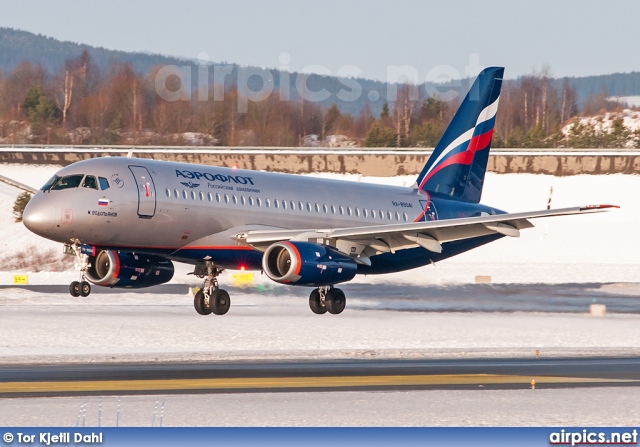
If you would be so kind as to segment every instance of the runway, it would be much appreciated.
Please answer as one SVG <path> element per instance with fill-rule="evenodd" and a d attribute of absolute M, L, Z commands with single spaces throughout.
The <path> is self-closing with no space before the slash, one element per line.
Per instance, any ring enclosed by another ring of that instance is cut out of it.
<path fill-rule="evenodd" d="M 0 371 L 0 397 L 102 395 L 173 393 L 244 393 L 294 391 L 407 390 L 443 389 L 530 389 L 532 380 L 538 388 L 618 386 L 640 386 L 640 358 L 618 358 L 594 357 L 587 358 L 434 360 L 394 360 L 302 362 L 214 363 L 87 365 L 5 366 Z"/>
<path fill-rule="evenodd" d="M 529 284 L 465 284 L 427 287 L 414 285 L 384 284 L 362 284 L 354 283 L 342 287 L 348 295 L 348 309 L 369 310 L 384 310 L 410 312 L 552 312 L 556 313 L 575 312 L 583 312 L 588 309 L 590 304 L 599 303 L 606 304 L 608 312 L 640 314 L 640 295 L 622 295 L 611 292 L 616 289 L 611 284 L 603 283 Z M 100 295 L 116 295 L 124 293 L 149 294 L 172 294 L 176 296 L 184 296 L 192 285 L 184 284 L 166 284 L 142 289 L 122 289 L 94 286 L 91 293 L 93 297 Z M 224 286 L 232 296 L 253 294 L 266 297 L 278 296 L 287 293 L 306 298 L 309 288 L 298 288 L 293 290 L 288 286 L 271 284 L 245 287 Z M 5 289 L 27 290 L 39 293 L 68 296 L 68 285 L 0 285 L 0 290 Z"/>

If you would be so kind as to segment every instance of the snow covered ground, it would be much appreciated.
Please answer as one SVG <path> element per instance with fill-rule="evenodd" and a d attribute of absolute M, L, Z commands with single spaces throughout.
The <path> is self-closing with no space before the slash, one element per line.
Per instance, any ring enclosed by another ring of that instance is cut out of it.
<path fill-rule="evenodd" d="M 637 96 L 617 96 L 609 97 L 608 100 L 618 102 L 622 104 L 626 104 L 631 107 L 636 107 L 634 108 L 640 107 L 640 96 L 635 95 Z"/>
<path fill-rule="evenodd" d="M 516 356 L 533 357 L 537 348 L 543 356 L 572 355 L 640 355 L 640 314 L 608 314 L 604 317 L 590 316 L 586 305 L 583 312 L 569 313 L 516 312 L 502 313 L 455 312 L 403 312 L 352 307 L 339 316 L 316 316 L 309 311 L 306 291 L 298 290 L 299 296 L 248 294 L 233 294 L 231 311 L 223 317 L 196 315 L 189 295 L 142 294 L 132 293 L 93 295 L 89 298 L 73 298 L 64 293 L 41 293 L 5 288 L 0 296 L 0 359 L 6 363 L 57 362 L 196 361 L 285 359 L 384 358 L 440 358 Z"/>
<path fill-rule="evenodd" d="M 85 426 L 98 426 L 98 407 L 102 405 L 100 422 L 103 427 L 115 427 L 119 398 L 121 407 L 119 427 L 150 427 L 154 419 L 154 409 L 158 409 L 154 425 L 159 427 L 161 406 L 164 402 L 163 426 L 316 426 L 554 426 L 558 427 L 613 426 L 637 426 L 640 419 L 640 387 L 605 387 L 601 388 L 496 390 L 454 390 L 350 392 L 163 395 L 143 396 L 0 399 L 0 426 L 44 426 L 75 427 L 77 422 L 83 426 L 83 418 L 78 416 L 82 405 L 86 404 Z"/>

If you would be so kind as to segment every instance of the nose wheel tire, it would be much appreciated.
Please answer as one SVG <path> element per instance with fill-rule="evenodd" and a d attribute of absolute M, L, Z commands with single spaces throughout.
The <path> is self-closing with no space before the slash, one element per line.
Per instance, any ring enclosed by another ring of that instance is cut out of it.
<path fill-rule="evenodd" d="M 202 290 L 201 290 L 196 293 L 194 300 L 194 306 L 197 313 L 201 315 L 208 315 L 212 313 L 212 311 L 209 306 L 205 302 L 205 296 Z"/>
<path fill-rule="evenodd" d="M 223 315 L 227 313 L 229 309 L 231 303 L 229 294 L 225 290 L 221 289 L 217 289 L 212 292 L 210 299 L 210 307 L 212 312 L 217 315 Z"/>
<path fill-rule="evenodd" d="M 328 290 L 325 297 L 325 305 L 328 312 L 332 314 L 339 314 L 345 309 L 346 303 L 346 297 L 342 290 L 337 288 L 333 288 Z"/>
<path fill-rule="evenodd" d="M 315 289 L 311 293 L 309 299 L 309 305 L 313 313 L 319 315 L 324 314 L 328 311 L 321 298 L 319 290 Z"/>
<path fill-rule="evenodd" d="M 69 293 L 74 297 L 79 297 L 81 293 L 80 282 L 76 281 L 73 281 L 69 286 Z"/>

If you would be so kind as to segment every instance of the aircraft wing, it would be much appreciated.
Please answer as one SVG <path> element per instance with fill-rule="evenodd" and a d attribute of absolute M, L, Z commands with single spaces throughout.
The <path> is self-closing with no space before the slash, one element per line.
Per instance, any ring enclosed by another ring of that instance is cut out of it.
<path fill-rule="evenodd" d="M 369 264 L 368 256 L 421 246 L 433 252 L 442 253 L 442 243 L 494 234 L 500 234 L 517 238 L 521 230 L 535 226 L 527 219 L 601 212 L 618 207 L 611 205 L 593 205 L 588 206 L 494 215 L 421 222 L 328 229 L 284 230 L 258 230 L 236 235 L 235 239 L 259 250 L 265 250 L 272 243 L 283 240 L 308 241 L 334 246 L 340 251 L 349 255 L 363 264 Z"/>

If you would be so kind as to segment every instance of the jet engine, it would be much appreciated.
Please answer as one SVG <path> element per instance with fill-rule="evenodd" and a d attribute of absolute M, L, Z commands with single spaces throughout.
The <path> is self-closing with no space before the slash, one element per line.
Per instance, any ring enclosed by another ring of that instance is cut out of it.
<path fill-rule="evenodd" d="M 89 256 L 90 266 L 86 273 L 86 279 L 95 285 L 123 288 L 142 288 L 162 284 L 170 281 L 174 273 L 174 267 L 172 261 L 157 256 L 137 254 L 127 252 L 107 250 L 103 250 Z"/>
<path fill-rule="evenodd" d="M 262 259 L 262 267 L 266 275 L 275 282 L 292 285 L 319 286 L 331 285 L 351 280 L 357 272 L 357 265 L 354 260 L 331 247 L 315 243 L 290 241 L 282 241 L 273 244 L 267 248 Z"/>

